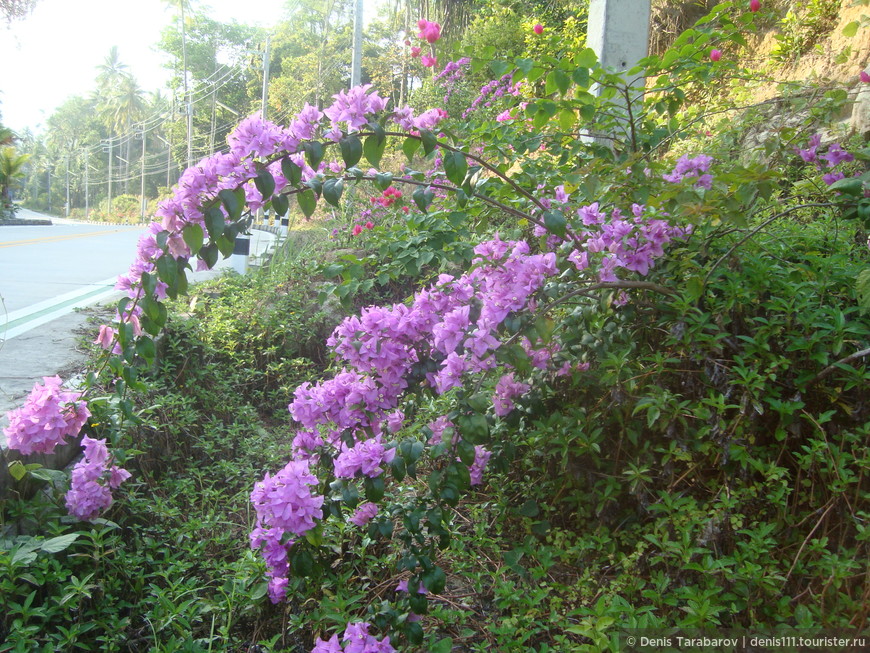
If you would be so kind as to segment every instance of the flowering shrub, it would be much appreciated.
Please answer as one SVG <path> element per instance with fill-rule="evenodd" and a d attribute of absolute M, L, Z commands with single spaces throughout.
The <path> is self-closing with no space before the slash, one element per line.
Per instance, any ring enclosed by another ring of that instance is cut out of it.
<path fill-rule="evenodd" d="M 71 515 L 81 520 L 91 520 L 112 504 L 111 490 L 119 488 L 120 484 L 131 476 L 128 471 L 111 464 L 112 458 L 107 449 L 105 439 L 98 440 L 85 436 L 82 441 L 84 452 L 84 458 L 74 466 L 71 477 L 71 487 L 66 496 L 66 505 Z"/>
<path fill-rule="evenodd" d="M 112 372 L 125 384 L 135 383 L 134 364 L 155 359 L 154 337 L 166 322 L 165 299 L 185 292 L 187 269 L 212 267 L 250 223 L 250 212 L 266 206 L 285 216 L 294 197 L 302 214 L 311 217 L 320 201 L 339 206 L 346 185 L 369 181 L 382 191 L 371 203 L 386 210 L 403 199 L 417 208 L 408 221 L 475 239 L 468 252 L 448 253 L 405 301 L 366 307 L 342 321 L 327 341 L 337 364 L 329 377 L 297 386 L 288 410 L 299 427 L 293 438 L 293 459 L 255 484 L 250 496 L 257 518 L 249 543 L 266 562 L 269 598 L 277 604 L 287 597 L 292 580 L 314 576 L 330 562 L 330 552 L 322 540 L 332 524 L 352 525 L 372 538 L 393 537 L 400 549 L 395 566 L 408 576 L 394 607 L 376 614 L 375 627 L 419 645 L 428 600 L 445 590 L 446 574 L 434 561 L 451 540 L 450 511 L 472 487 L 484 484 L 488 468 L 506 460 L 511 445 L 498 436 L 536 394 L 558 383 L 575 383 L 589 368 L 580 334 L 564 328 L 568 302 L 601 291 L 615 312 L 630 302 L 629 291 L 643 290 L 674 298 L 685 285 L 688 302 L 699 297 L 706 282 L 687 260 L 676 290 L 647 279 L 670 246 L 683 246 L 707 214 L 737 224 L 772 195 L 771 177 L 759 166 L 730 174 L 709 154 L 682 157 L 672 164 L 656 160 L 656 149 L 680 133 L 673 116 L 685 99 L 683 85 L 703 85 L 719 73 L 706 58 L 719 59 L 718 42 L 737 37 L 736 24 L 722 7 L 674 48 L 679 55 L 646 58 L 632 74 L 657 76 L 645 97 L 635 100 L 642 86 L 600 69 L 591 50 L 541 63 L 523 59 L 490 63 L 496 79 L 486 84 L 467 112 L 507 99 L 516 105 L 478 129 L 456 123 L 436 134 L 448 117 L 440 107 L 417 113 L 409 107 L 392 107 L 368 85 L 340 92 L 324 110 L 308 105 L 284 127 L 252 115 L 229 136 L 229 151 L 208 157 L 186 171 L 138 246 L 137 259 L 117 285 L 129 295 L 98 337 Z M 110 493 L 128 474 L 110 464 L 104 443 L 88 439 L 67 500 L 72 514 L 88 520 L 112 502 Z M 313 651 L 393 651 L 391 640 L 369 635 L 370 622 L 350 622 L 341 638 L 319 639 Z M 363 266 L 353 260 L 324 268 L 324 276 L 343 279 L 326 289 L 344 298 L 374 287 Z M 813 143 L 799 156 L 834 168 L 851 156 L 836 145 L 821 154 Z M 437 82 L 452 85 L 476 62 L 470 57 L 445 67 Z M 388 142 L 400 147 L 409 164 L 399 171 L 381 169 Z M 576 138 L 582 133 L 612 133 L 617 126 L 627 136 L 610 147 Z M 440 37 L 439 25 L 420 20 L 418 37 L 432 46 Z M 409 499 L 396 484 L 425 473 L 417 493 Z M 400 273 L 382 272 L 387 282 L 405 273 L 412 277 L 436 257 L 404 267 Z M 424 417 L 423 402 L 445 409 L 435 420 Z M 376 223 L 369 219 L 350 230 L 357 237 Z M 590 91 L 594 83 L 605 90 L 598 100 Z M 434 49 L 422 64 L 436 66 Z M 411 167 L 420 162 L 431 167 L 423 173 Z M 32 446 L 59 439 L 56 433 Z M 420 250 L 420 239 L 406 248 Z"/>
<path fill-rule="evenodd" d="M 370 623 L 365 622 L 356 622 L 348 624 L 340 643 L 337 635 L 333 635 L 328 641 L 318 639 L 311 653 L 394 653 L 396 649 L 391 646 L 389 637 L 384 637 L 381 641 L 369 634 Z"/>
<path fill-rule="evenodd" d="M 22 407 L 8 412 L 9 425 L 3 430 L 9 447 L 23 454 L 42 453 L 49 454 L 67 438 L 75 438 L 90 416 L 86 400 L 82 400 L 82 392 L 62 390 L 62 382 L 59 377 L 44 377 L 42 385 L 36 384 Z"/>

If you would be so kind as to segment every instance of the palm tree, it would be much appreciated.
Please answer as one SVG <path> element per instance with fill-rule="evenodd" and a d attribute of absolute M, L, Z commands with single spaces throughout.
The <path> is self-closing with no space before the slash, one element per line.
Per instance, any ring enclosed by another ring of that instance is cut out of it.
<path fill-rule="evenodd" d="M 30 157 L 30 154 L 17 154 L 14 148 L 10 147 L 5 147 L 0 150 L 0 202 L 2 202 L 2 206 L 0 206 L 0 213 L 5 213 L 6 209 L 12 206 L 10 198 L 10 187 L 14 179 L 23 176 L 23 166 Z"/>
<path fill-rule="evenodd" d="M 7 127 L 0 125 L 0 145 L 12 145 L 17 138 L 16 134 L 12 130 Z"/>
<path fill-rule="evenodd" d="M 116 95 L 118 87 L 122 78 L 129 75 L 126 64 L 121 63 L 117 46 L 112 46 L 103 63 L 97 66 L 98 73 L 97 78 L 98 87 L 94 95 L 94 99 L 97 104 L 96 109 L 101 120 L 109 130 L 110 137 L 108 141 L 109 151 L 108 194 L 108 210 L 111 211 L 112 199 L 112 165 L 114 156 L 113 147 L 113 138 L 118 132 L 118 124 L 113 99 Z"/>
<path fill-rule="evenodd" d="M 128 66 L 120 61 L 117 45 L 111 47 L 109 53 L 105 58 L 102 64 L 97 65 L 98 74 L 96 79 L 100 91 L 104 91 L 113 88 L 121 77 L 129 75 Z"/>
<path fill-rule="evenodd" d="M 125 164 L 124 176 L 125 182 L 125 192 L 128 192 L 129 180 L 129 170 L 131 155 L 132 139 L 130 135 L 134 123 L 141 120 L 147 108 L 143 92 L 134 77 L 128 75 L 122 78 L 119 87 L 111 99 L 114 123 L 121 133 L 128 135 L 125 144 L 125 152 L 124 156 Z"/>

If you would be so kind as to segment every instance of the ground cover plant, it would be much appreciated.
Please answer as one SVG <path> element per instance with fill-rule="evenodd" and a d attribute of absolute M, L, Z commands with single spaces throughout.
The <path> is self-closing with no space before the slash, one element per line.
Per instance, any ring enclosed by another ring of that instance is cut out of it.
<path fill-rule="evenodd" d="M 72 396 L 49 382 L 13 418 L 9 439 L 40 450 L 84 427 L 94 454 L 77 465 L 65 500 L 74 517 L 55 520 L 46 536 L 20 535 L 4 554 L 4 632 L 11 650 L 100 647 L 104 650 L 499 651 L 620 650 L 620 633 L 627 628 L 769 627 L 867 629 L 868 408 L 866 404 L 868 152 L 861 140 L 823 139 L 818 130 L 848 99 L 842 91 L 796 92 L 780 101 L 808 109 L 793 122 L 773 125 L 753 152 L 729 133 L 688 138 L 731 108 L 710 90 L 714 80 L 749 75 L 721 53 L 742 43 L 759 7 L 722 3 L 663 54 L 647 58 L 625 77 L 600 70 L 591 50 L 553 38 L 550 55 L 493 62 L 459 52 L 449 75 L 433 82 L 449 86 L 487 68 L 495 76 L 473 101 L 477 117 L 454 120 L 440 109 L 392 108 L 368 85 L 339 93 L 325 110 L 307 105 L 286 128 L 251 116 L 229 138 L 230 149 L 187 170 L 139 247 L 139 258 L 120 283 L 130 294 L 96 339 L 106 353 L 85 394 Z M 319 239 L 300 252 L 288 238 L 287 259 L 253 278 L 227 278 L 185 300 L 187 268 L 226 256 L 258 207 L 287 215 L 292 201 L 307 219 L 330 207 Z M 57 496 L 4 505 L 10 523 L 58 512 Z M 420 20 L 421 65 L 435 67 L 441 27 Z M 20 465 L 15 472 L 23 482 L 49 478 L 47 471 Z M 93 615 L 111 596 L 120 604 L 102 618 Z M 752 112 L 731 112 L 728 119 L 751 126 Z M 535 24 L 530 33 L 547 40 L 546 27 Z"/>

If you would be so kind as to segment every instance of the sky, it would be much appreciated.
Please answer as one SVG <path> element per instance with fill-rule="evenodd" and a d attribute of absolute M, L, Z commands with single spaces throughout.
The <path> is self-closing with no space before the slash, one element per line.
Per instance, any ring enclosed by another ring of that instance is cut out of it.
<path fill-rule="evenodd" d="M 156 47 L 161 31 L 175 19 L 175 12 L 162 0 L 39 0 L 32 14 L 24 20 L 14 21 L 7 28 L 0 17 L 0 123 L 16 131 L 28 128 L 38 133 L 43 129 L 47 118 L 69 97 L 75 95 L 87 96 L 95 87 L 96 67 L 104 61 L 113 45 L 118 45 L 120 61 L 125 64 L 145 91 L 161 90 L 170 73 L 162 66 L 163 56 Z M 210 16 L 221 22 L 235 21 L 252 25 L 266 26 L 284 13 L 285 0 L 193 0 L 194 8 L 211 7 Z"/>

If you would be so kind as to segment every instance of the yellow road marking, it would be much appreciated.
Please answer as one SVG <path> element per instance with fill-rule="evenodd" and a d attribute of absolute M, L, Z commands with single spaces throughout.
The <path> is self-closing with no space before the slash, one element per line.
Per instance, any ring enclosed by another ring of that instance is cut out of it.
<path fill-rule="evenodd" d="M 55 242 L 72 239 L 108 234 L 131 230 L 141 228 L 139 227 L 128 227 L 130 228 L 112 229 L 114 230 L 92 232 L 80 234 L 73 234 L 61 236 L 52 236 L 40 238 L 15 241 L 0 242 L 0 248 L 42 243 Z"/>

